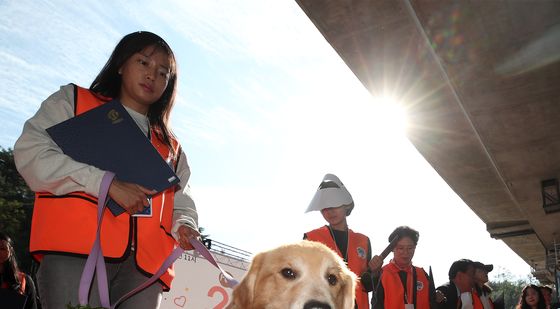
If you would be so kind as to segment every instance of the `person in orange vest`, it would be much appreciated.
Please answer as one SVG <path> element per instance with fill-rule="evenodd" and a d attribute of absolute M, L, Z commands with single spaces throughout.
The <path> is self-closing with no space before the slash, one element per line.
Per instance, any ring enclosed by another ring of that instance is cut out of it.
<path fill-rule="evenodd" d="M 344 185 L 336 175 L 330 174 L 326 174 L 306 211 L 320 211 L 323 217 L 328 224 L 322 227 L 315 229 L 304 234 L 304 239 L 321 242 L 326 245 L 344 259 L 351 271 L 355 273 L 358 277 L 368 271 L 368 262 L 371 258 L 371 245 L 368 237 L 360 233 L 355 232 L 348 227 L 347 218 L 351 213 L 354 207 L 354 203 L 352 197 Z M 356 288 L 356 308 L 361 309 L 369 309 L 369 303 L 368 292 L 363 287 L 359 281 Z"/>
<path fill-rule="evenodd" d="M 399 226 L 390 235 L 388 239 L 390 243 L 396 238 L 398 239 L 393 249 L 393 259 L 386 265 L 381 268 L 379 263 L 374 264 L 375 259 L 379 257 L 375 255 L 370 264 L 373 275 L 372 287 L 373 291 L 371 302 L 373 309 L 388 308 L 393 309 L 430 309 L 430 296 L 435 294 L 434 286 L 430 282 L 429 277 L 423 268 L 415 266 L 412 263 L 419 237 L 419 233 L 415 230 L 407 226 Z"/>
<path fill-rule="evenodd" d="M 65 155 L 46 132 L 47 128 L 115 99 L 121 103 L 162 158 L 168 162 L 180 180 L 179 184 L 157 194 L 148 188 L 121 180 L 117 174 L 109 186 L 108 196 L 126 211 L 116 216 L 108 210 L 104 211 L 100 241 L 106 263 L 110 300 L 112 304 L 126 293 L 143 283 L 158 270 L 176 245 L 191 250 L 189 237 L 198 237 L 198 216 L 189 188 L 190 171 L 186 157 L 168 124 L 176 93 L 177 71 L 175 56 L 169 45 L 159 36 L 151 32 L 139 31 L 124 36 L 118 43 L 107 62 L 88 89 L 71 84 L 62 87 L 43 102 L 36 114 L 27 121 L 13 151 L 17 169 L 36 195 L 31 227 L 30 252 L 40 264 L 37 275 L 37 284 L 40 291 L 42 309 L 59 309 L 78 304 L 78 288 L 86 260 L 95 240 L 97 224 L 97 199 L 102 179 L 106 172 L 96 167 L 76 161 Z M 162 291 L 169 290 L 174 276 L 173 265 L 159 277 L 158 281 L 125 301 L 118 308 L 157 308 L 162 298 Z M 100 305 L 97 286 L 94 282 L 89 298 L 89 306 Z M 148 196 L 151 196 L 152 217 L 131 217 L 149 205 Z"/>
<path fill-rule="evenodd" d="M 474 280 L 473 299 L 476 307 L 481 307 L 485 309 L 494 309 L 494 304 L 490 296 L 492 290 L 487 284 L 488 280 L 488 273 L 493 270 L 493 264 L 484 264 L 480 262 L 474 262 L 473 264 L 475 269 Z"/>
<path fill-rule="evenodd" d="M 2 308 L 33 309 L 37 309 L 37 297 L 34 283 L 30 276 L 19 269 L 12 241 L 10 237 L 4 233 L 0 233 L 0 304 L 3 304 Z M 23 302 L 24 307 L 20 307 Z"/>

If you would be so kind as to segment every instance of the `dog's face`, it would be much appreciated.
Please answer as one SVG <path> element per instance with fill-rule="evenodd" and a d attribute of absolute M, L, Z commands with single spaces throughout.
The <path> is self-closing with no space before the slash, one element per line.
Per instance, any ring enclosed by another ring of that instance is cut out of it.
<path fill-rule="evenodd" d="M 232 302 L 228 305 L 227 309 L 352 309 L 354 304 L 356 277 L 346 266 L 341 258 L 333 251 L 321 243 L 308 241 L 302 241 L 297 243 L 281 246 L 275 249 L 260 253 L 254 257 L 248 272 L 233 292 Z"/>

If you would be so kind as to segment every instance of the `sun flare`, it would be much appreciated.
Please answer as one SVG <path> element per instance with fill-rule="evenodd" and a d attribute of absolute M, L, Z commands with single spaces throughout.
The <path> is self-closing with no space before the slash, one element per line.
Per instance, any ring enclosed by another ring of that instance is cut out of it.
<path fill-rule="evenodd" d="M 376 119 L 378 122 L 379 129 L 390 131 L 392 134 L 405 135 L 407 127 L 407 117 L 406 110 L 403 103 L 393 96 L 389 95 L 381 95 L 373 98 L 373 106 L 377 116 Z"/>

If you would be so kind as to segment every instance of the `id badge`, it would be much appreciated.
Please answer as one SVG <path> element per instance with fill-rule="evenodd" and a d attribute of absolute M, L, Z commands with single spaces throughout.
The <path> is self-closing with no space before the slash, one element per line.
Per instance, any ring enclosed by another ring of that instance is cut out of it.
<path fill-rule="evenodd" d="M 405 309 L 414 309 L 414 304 L 405 304 Z"/>

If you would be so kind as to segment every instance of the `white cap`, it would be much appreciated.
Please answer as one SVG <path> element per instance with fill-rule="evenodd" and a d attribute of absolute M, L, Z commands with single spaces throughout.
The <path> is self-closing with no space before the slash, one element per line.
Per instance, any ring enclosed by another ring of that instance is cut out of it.
<path fill-rule="evenodd" d="M 346 216 L 350 214 L 354 206 L 353 200 L 351 195 L 337 176 L 333 174 L 326 174 L 323 179 L 312 200 L 305 212 L 315 211 L 319 211 L 323 209 L 344 206 L 350 206 L 347 210 Z"/>

